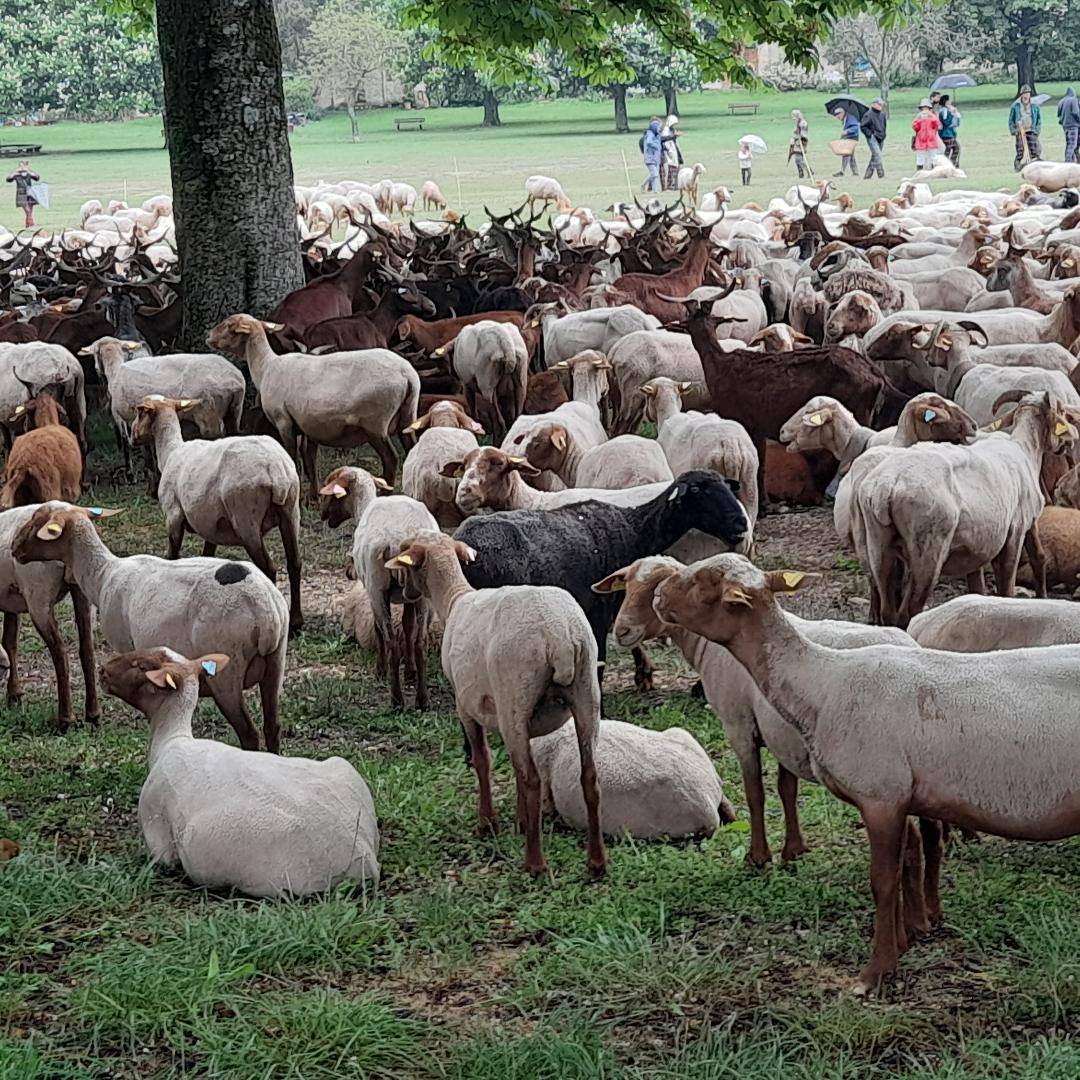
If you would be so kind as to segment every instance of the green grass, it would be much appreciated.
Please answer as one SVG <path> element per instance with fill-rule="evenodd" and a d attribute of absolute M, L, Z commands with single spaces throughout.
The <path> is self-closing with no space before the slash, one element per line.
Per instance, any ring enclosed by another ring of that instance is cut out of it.
<path fill-rule="evenodd" d="M 643 175 L 636 140 L 650 117 L 663 103 L 646 97 L 629 100 L 631 135 L 614 135 L 611 102 L 555 101 L 503 106 L 501 129 L 483 129 L 480 108 L 427 109 L 427 128 L 421 132 L 396 132 L 390 110 L 375 110 L 361 117 L 362 142 L 351 143 L 347 118 L 335 114 L 297 130 L 292 138 L 295 173 L 300 183 L 347 178 L 375 180 L 388 176 L 418 184 L 429 177 L 439 182 L 451 203 L 479 215 L 485 203 L 494 210 L 521 203 L 524 177 L 537 172 L 558 177 L 576 203 L 601 209 L 629 194 L 623 154 L 629 167 L 631 189 L 636 192 Z M 835 172 L 836 160 L 825 145 L 839 135 L 837 122 L 824 114 L 825 93 L 741 91 L 682 94 L 679 105 L 685 131 L 681 144 L 687 161 L 706 164 L 703 190 L 722 183 L 734 188 L 737 202 L 749 197 L 763 204 L 793 183 L 795 170 L 786 163 L 791 108 L 801 108 L 811 123 L 811 164 L 820 176 Z M 38 215 L 41 224 L 57 227 L 72 223 L 83 200 L 126 196 L 133 204 L 169 187 L 169 170 L 158 116 L 138 121 L 92 124 L 63 123 L 36 129 L 5 129 L 0 142 L 29 137 L 42 142 L 45 152 L 34 163 L 51 186 L 52 207 Z M 976 186 L 986 189 L 1016 186 L 1006 118 L 1014 87 L 987 85 L 958 91 L 955 97 L 965 117 L 959 133 L 969 181 L 938 182 L 935 187 Z M 860 204 L 895 191 L 898 180 L 914 171 L 909 124 L 924 88 L 892 92 L 890 133 L 885 156 L 888 178 L 884 181 L 844 180 L 842 187 L 852 192 Z M 736 159 L 737 140 L 748 131 L 764 137 L 771 153 L 756 160 L 751 188 L 741 189 Z M 1044 108 L 1044 151 L 1049 159 L 1061 157 L 1061 136 L 1051 103 Z M 731 100 L 758 100 L 762 107 L 757 117 L 726 115 Z M 22 224 L 10 197 L 0 209 L 0 222 L 10 227 Z M 1046 84 L 1039 89 L 1058 97 L 1066 84 Z M 859 165 L 865 167 L 869 155 L 864 144 L 859 151 Z M 857 93 L 869 101 L 872 89 Z"/>

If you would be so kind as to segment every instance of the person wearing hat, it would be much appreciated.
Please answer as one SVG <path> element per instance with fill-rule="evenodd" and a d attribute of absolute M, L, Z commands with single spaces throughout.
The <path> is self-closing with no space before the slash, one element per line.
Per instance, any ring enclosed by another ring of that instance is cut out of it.
<path fill-rule="evenodd" d="M 662 149 L 661 190 L 677 190 L 679 168 L 683 161 L 682 155 L 677 142 L 679 135 L 677 128 L 680 121 L 677 115 L 672 114 L 667 117 L 660 134 Z"/>
<path fill-rule="evenodd" d="M 916 152 L 916 167 L 917 171 L 932 167 L 933 160 L 938 154 L 940 144 L 939 135 L 942 121 L 934 114 L 932 103 L 927 97 L 920 102 L 918 114 L 911 124 L 914 134 L 914 148 Z"/>
<path fill-rule="evenodd" d="M 1068 163 L 1076 163 L 1078 143 L 1080 139 L 1080 102 L 1073 88 L 1069 87 L 1062 98 L 1057 109 L 1058 122 L 1062 127 L 1065 139 L 1064 161 Z"/>
<path fill-rule="evenodd" d="M 833 114 L 842 124 L 842 139 L 852 141 L 857 145 L 860 134 L 860 123 L 857 116 L 840 107 L 836 107 Z M 842 177 L 849 166 L 852 174 L 857 176 L 858 170 L 853 148 L 851 153 L 842 156 L 840 170 L 833 175 L 836 177 Z"/>
<path fill-rule="evenodd" d="M 936 111 L 942 126 L 940 136 L 945 148 L 945 155 L 954 166 L 959 167 L 960 155 L 960 145 L 958 141 L 958 129 L 961 122 L 961 115 L 948 94 L 941 94 Z"/>
<path fill-rule="evenodd" d="M 1041 109 L 1032 100 L 1032 90 L 1030 86 L 1023 85 L 1009 112 L 1008 124 L 1010 133 L 1014 136 L 1016 149 L 1014 163 L 1014 171 L 1019 171 L 1027 160 L 1039 160 L 1041 156 L 1040 134 L 1041 130 Z"/>
<path fill-rule="evenodd" d="M 867 140 L 871 156 L 870 162 L 864 175 L 864 179 L 870 179 L 876 173 L 879 178 L 884 178 L 885 174 L 882 159 L 883 146 L 886 138 L 887 118 L 884 109 L 884 101 L 880 97 L 874 99 L 861 121 L 860 127 Z"/>
<path fill-rule="evenodd" d="M 31 190 L 33 184 L 40 180 L 40 175 L 30 169 L 29 161 L 23 160 L 18 163 L 16 171 L 7 177 L 5 181 L 16 184 L 15 195 L 15 206 L 24 211 L 25 228 L 34 227 L 34 207 L 38 204 Z"/>
<path fill-rule="evenodd" d="M 793 134 L 789 145 L 788 160 L 794 160 L 800 180 L 811 174 L 805 157 L 808 147 L 808 123 L 800 110 L 796 109 L 791 111 L 791 118 L 794 122 Z"/>

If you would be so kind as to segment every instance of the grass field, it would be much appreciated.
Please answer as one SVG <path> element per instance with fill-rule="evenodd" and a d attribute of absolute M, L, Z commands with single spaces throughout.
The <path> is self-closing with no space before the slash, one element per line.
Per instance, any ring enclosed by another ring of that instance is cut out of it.
<path fill-rule="evenodd" d="M 716 760 L 741 819 L 703 843 L 613 842 L 608 880 L 588 885 L 579 836 L 550 823 L 543 836 L 552 877 L 535 883 L 521 872 L 522 840 L 511 831 L 483 840 L 475 834 L 475 778 L 461 760 L 459 730 L 441 674 L 430 713 L 395 712 L 364 657 L 329 615 L 329 600 L 347 586 L 341 571 L 350 536 L 328 532 L 307 509 L 303 532 L 307 626 L 292 648 L 282 718 L 286 753 L 346 756 L 373 788 L 382 832 L 382 883 L 372 896 L 348 888 L 302 903 L 260 903 L 193 889 L 180 876 L 148 867 L 135 814 L 147 754 L 145 722 L 110 698 L 101 729 L 51 733 L 52 669 L 32 629 L 23 626 L 21 668 L 31 667 L 26 700 L 18 707 L 0 706 L 0 834 L 19 841 L 24 854 L 0 868 L 0 1079 L 90 1080 L 182 1076 L 245 1080 L 328 1080 L 344 1076 L 480 1080 L 803 1080 L 1071 1080 L 1080 1073 L 1080 926 L 1076 904 L 1080 843 L 1024 847 L 991 840 L 952 848 L 942 882 L 948 923 L 904 957 L 899 980 L 867 1004 L 846 993 L 867 951 L 871 919 L 865 838 L 853 813 L 818 788 L 804 788 L 802 807 L 812 851 L 797 864 L 758 872 L 744 865 L 748 829 L 737 768 L 715 716 L 687 693 L 692 678 L 669 650 L 661 653 L 660 689 L 643 697 L 630 689 L 625 654 L 615 651 L 605 715 L 661 728 L 676 724 L 692 730 Z M 822 571 L 802 613 L 862 618 L 865 588 L 856 564 L 837 552 L 828 510 L 764 519 L 760 561 Z M 116 469 L 98 429 L 92 501 L 127 510 L 102 528 L 117 553 L 162 552 L 166 541 L 155 503 L 112 482 Z M 513 821 L 513 776 L 500 746 L 496 752 L 496 799 L 502 821 Z M 196 730 L 231 741 L 232 731 L 205 705 Z M 780 809 L 771 798 L 767 816 L 774 846 L 779 847 Z"/>
<path fill-rule="evenodd" d="M 395 132 L 390 111 L 373 111 L 362 116 L 363 141 L 351 144 L 347 118 L 334 114 L 293 134 L 295 173 L 300 183 L 347 178 L 375 180 L 387 176 L 419 184 L 427 178 L 437 179 L 452 204 L 478 213 L 485 203 L 495 210 L 522 201 L 524 177 L 538 172 L 558 177 L 576 203 L 601 209 L 628 194 L 624 153 L 635 192 L 643 176 L 637 145 L 639 134 L 662 101 L 630 99 L 632 135 L 614 135 L 610 102 L 555 101 L 502 107 L 503 127 L 483 130 L 480 109 L 428 109 L 425 132 Z M 839 135 L 837 122 L 824 115 L 824 93 L 737 92 L 682 95 L 680 105 L 685 133 L 681 143 L 686 161 L 706 164 L 705 186 L 727 184 L 743 197 L 763 202 L 786 190 L 796 175 L 786 160 L 791 108 L 800 107 L 810 121 L 811 165 L 820 176 L 835 172 L 837 161 L 825 145 Z M 127 197 L 132 204 L 169 187 L 169 173 L 159 118 L 131 122 L 84 125 L 64 123 L 37 129 L 2 129 L 0 141 L 41 140 L 46 151 L 34 163 L 51 186 L 52 207 L 37 216 L 47 227 L 71 224 L 86 198 Z M 939 182 L 939 186 L 1015 187 L 1011 141 L 1005 125 L 1013 88 L 991 84 L 956 92 L 964 119 L 960 132 L 967 181 Z M 895 192 L 897 182 L 914 171 L 914 156 L 910 149 L 910 122 L 923 89 L 894 91 L 884 181 L 845 180 L 843 186 L 863 205 L 870 199 Z M 756 160 L 751 188 L 738 189 L 737 140 L 748 131 L 762 135 L 772 152 Z M 1062 140 L 1051 102 L 1044 110 L 1044 152 L 1048 158 L 1060 158 Z M 757 117 L 728 117 L 727 103 L 749 99 L 762 103 Z M 11 197 L 3 199 L 0 222 L 12 228 L 23 223 Z M 1059 96 L 1065 84 L 1040 86 L 1040 90 Z M 869 161 L 865 143 L 859 149 L 860 171 Z"/>

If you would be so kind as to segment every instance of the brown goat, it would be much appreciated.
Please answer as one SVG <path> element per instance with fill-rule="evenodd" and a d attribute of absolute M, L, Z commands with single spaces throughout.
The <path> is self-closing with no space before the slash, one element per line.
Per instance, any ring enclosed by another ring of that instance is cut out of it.
<path fill-rule="evenodd" d="M 494 311 L 428 322 L 408 314 L 399 320 L 390 339 L 392 348 L 398 343 L 411 342 L 424 352 L 429 354 L 452 341 L 464 326 L 486 320 L 513 324 L 520 330 L 524 322 L 524 313 L 519 311 Z"/>
<path fill-rule="evenodd" d="M 613 283 L 613 288 L 629 297 L 631 303 L 665 323 L 679 319 L 682 313 L 679 305 L 663 298 L 663 293 L 678 296 L 685 295 L 703 284 L 709 263 L 710 243 L 707 234 L 701 233 L 694 236 L 687 248 L 682 263 L 678 268 L 663 274 L 632 273 L 623 275 Z"/>
<path fill-rule="evenodd" d="M 701 362 L 714 410 L 722 417 L 743 423 L 756 447 L 759 462 L 758 491 L 766 494 L 766 441 L 778 438 L 780 430 L 789 417 L 811 397 L 825 393 L 842 401 L 862 423 L 868 425 L 876 418 L 884 424 L 895 422 L 906 400 L 869 361 L 853 351 L 838 345 L 805 348 L 784 353 L 766 354 L 748 349 L 722 350 L 715 339 L 715 328 L 722 320 L 710 315 L 711 304 L 688 300 L 684 303 L 690 314 L 685 323 Z"/>
<path fill-rule="evenodd" d="M 74 501 L 80 497 L 83 468 L 83 459 L 76 436 L 61 423 L 61 407 L 50 393 L 44 391 L 17 408 L 10 422 L 16 422 L 26 416 L 33 415 L 35 428 L 16 438 L 7 459 L 5 483 L 0 493 L 0 510 L 52 500 Z"/>

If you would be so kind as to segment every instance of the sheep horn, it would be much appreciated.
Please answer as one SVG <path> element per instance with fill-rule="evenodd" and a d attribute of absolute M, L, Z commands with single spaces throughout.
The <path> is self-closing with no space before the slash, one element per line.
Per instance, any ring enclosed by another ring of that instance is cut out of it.
<path fill-rule="evenodd" d="M 981 336 L 983 343 L 983 347 L 989 347 L 989 339 L 987 333 L 980 325 L 973 321 L 969 320 L 964 320 L 957 323 L 960 328 L 965 330 L 970 334 L 977 334 Z"/>
<path fill-rule="evenodd" d="M 21 378 L 18 374 L 17 370 L 13 368 L 12 374 L 26 390 L 28 395 L 28 400 L 32 400 L 35 396 L 35 392 L 31 383 Z"/>
<path fill-rule="evenodd" d="M 1012 403 L 1018 403 L 1030 392 L 1022 388 L 1015 388 L 1004 392 L 995 400 L 991 408 L 992 413 L 996 415 L 997 411 L 1002 405 Z"/>

